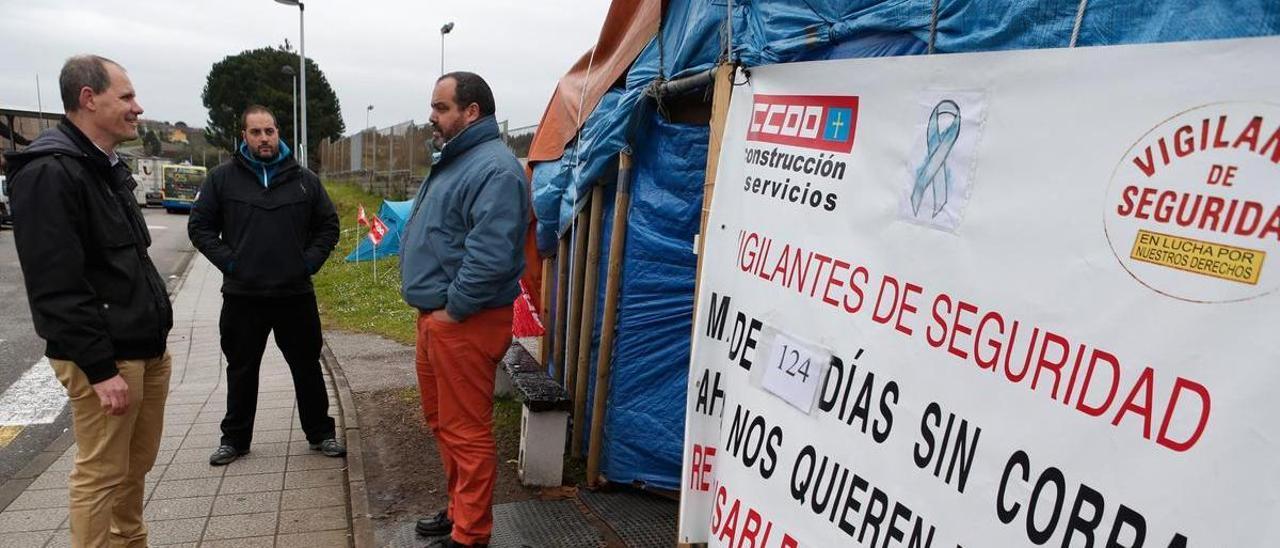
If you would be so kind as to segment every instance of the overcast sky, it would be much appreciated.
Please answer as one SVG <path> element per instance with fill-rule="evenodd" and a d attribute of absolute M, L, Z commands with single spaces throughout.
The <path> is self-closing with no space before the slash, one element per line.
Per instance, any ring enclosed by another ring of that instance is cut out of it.
<path fill-rule="evenodd" d="M 370 120 L 377 127 L 409 120 L 426 121 L 431 87 L 440 70 L 441 26 L 451 20 L 456 26 L 445 38 L 445 70 L 471 70 L 485 77 L 495 92 L 498 120 L 509 119 L 512 128 L 537 123 L 559 77 L 595 43 L 609 0 L 316 0 L 306 2 L 306 55 L 320 66 L 339 99 L 348 133 L 364 128 L 366 105 L 375 105 Z M 282 44 L 286 38 L 297 47 L 299 9 L 267 0 L 0 0 L 0 106 L 37 107 L 36 76 L 38 72 L 45 110 L 62 112 L 56 82 L 64 59 L 78 53 L 96 53 L 117 60 L 128 69 L 147 118 L 204 126 L 208 117 L 199 97 L 212 64 L 240 51 Z"/>

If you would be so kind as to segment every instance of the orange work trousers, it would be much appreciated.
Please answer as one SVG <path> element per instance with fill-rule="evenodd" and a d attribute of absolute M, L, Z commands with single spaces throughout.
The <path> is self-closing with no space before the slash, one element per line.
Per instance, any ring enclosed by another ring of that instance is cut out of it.
<path fill-rule="evenodd" d="M 431 319 L 429 312 L 420 312 L 417 322 L 416 367 L 424 418 L 435 436 L 445 471 L 449 498 L 447 512 L 453 523 L 452 538 L 463 544 L 488 543 L 492 532 L 492 499 L 496 476 L 496 452 L 493 431 L 493 397 L 496 368 L 512 341 L 512 306 L 479 311 L 458 324 Z"/>

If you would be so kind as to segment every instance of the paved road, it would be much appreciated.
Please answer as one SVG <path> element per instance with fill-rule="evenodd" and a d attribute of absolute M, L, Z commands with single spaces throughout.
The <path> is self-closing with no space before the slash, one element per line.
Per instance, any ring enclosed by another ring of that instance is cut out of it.
<path fill-rule="evenodd" d="M 61 393 L 49 390 L 47 365 L 32 367 L 42 359 L 45 344 L 34 332 L 21 271 L 18 264 L 11 227 L 0 228 L 0 421 L 21 422 L 2 418 L 10 415 L 4 407 L 31 408 L 31 402 L 22 399 L 35 397 L 41 400 L 35 404 L 49 404 L 52 422 L 44 424 L 0 424 L 0 483 L 6 481 L 70 426 L 69 411 L 56 399 L 49 396 L 51 392 L 61 399 Z M 170 215 L 159 209 L 147 209 L 145 215 L 153 240 L 151 254 L 161 274 L 169 280 L 171 290 L 194 251 L 186 236 L 186 215 Z"/>

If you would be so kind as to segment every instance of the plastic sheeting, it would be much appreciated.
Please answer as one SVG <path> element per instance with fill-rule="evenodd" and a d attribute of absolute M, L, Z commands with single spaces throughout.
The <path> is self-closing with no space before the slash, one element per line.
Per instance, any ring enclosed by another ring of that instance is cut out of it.
<path fill-rule="evenodd" d="M 617 152 L 630 145 L 634 153 L 631 213 L 624 262 L 602 469 L 611 482 L 639 482 L 661 488 L 678 489 L 696 260 L 690 249 L 699 224 L 708 128 L 670 124 L 657 115 L 645 92 L 659 76 L 674 79 L 707 70 L 719 60 L 726 36 L 723 23 L 729 9 L 726 1 L 669 0 L 660 30 L 636 58 L 621 86 L 608 90 L 559 160 L 534 164 L 532 181 L 539 250 L 552 253 L 560 236 L 567 233 L 592 184 L 607 181 L 606 203 L 611 204 Z M 927 51 L 934 0 L 735 0 L 733 12 L 734 58 L 747 66 L 797 61 L 921 54 Z M 1093 46 L 1270 35 L 1280 33 L 1280 4 L 1273 0 L 1131 2 L 1124 0 L 1093 0 L 1087 4 L 1077 46 Z M 1006 2 L 970 2 L 947 0 L 940 3 L 934 49 L 939 53 L 1067 47 L 1080 3 L 1076 0 L 1013 0 Z M 592 335 L 592 387 L 607 266 L 607 248 L 601 258 L 596 327 Z M 612 207 L 605 212 L 605 235 L 611 229 Z"/>
<path fill-rule="evenodd" d="M 401 239 L 401 230 L 412 211 L 413 200 L 395 202 L 384 201 L 379 209 L 378 216 L 388 228 L 388 232 L 376 249 L 376 257 L 380 258 L 399 254 Z M 370 261 L 375 259 L 375 249 L 373 243 L 366 237 L 361 237 L 358 246 L 344 259 L 348 262 Z"/>
<path fill-rule="evenodd" d="M 933 17 L 933 0 L 882 1 L 878 0 L 751 0 L 746 6 L 745 29 L 735 28 L 735 55 L 747 66 L 796 61 L 809 51 L 880 33 L 908 33 L 927 46 Z M 1087 4 L 1076 46 L 1115 45 L 1271 35 L 1280 32 L 1280 6 L 1273 0 L 1237 0 L 1230 2 L 1205 2 L 1201 0 L 1157 0 L 1142 2 L 1123 0 L 1091 0 Z M 1080 0 L 1013 0 L 1002 2 L 974 2 L 950 0 L 939 3 L 935 51 L 945 53 L 1068 47 Z"/>

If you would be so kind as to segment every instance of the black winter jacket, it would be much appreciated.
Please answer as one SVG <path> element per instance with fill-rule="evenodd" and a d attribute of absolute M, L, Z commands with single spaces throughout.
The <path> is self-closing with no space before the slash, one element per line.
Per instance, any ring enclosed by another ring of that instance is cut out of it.
<path fill-rule="evenodd" d="M 72 361 L 83 370 L 92 384 L 117 375 L 116 360 L 154 358 L 164 353 L 173 315 L 165 284 L 149 256 L 150 235 L 132 192 L 137 185 L 123 161 L 112 167 L 106 155 L 65 117 L 57 127 L 44 131 L 25 152 L 7 154 L 15 241 L 37 334 L 47 341 L 47 357 Z"/>
<path fill-rule="evenodd" d="M 239 153 L 210 172 L 192 208 L 188 225 L 189 236 L 196 248 L 224 273 L 223 294 L 250 296 L 290 296 L 314 292 L 310 276 L 319 270 L 337 244 L 339 236 L 339 220 L 330 199 L 316 174 L 299 166 L 291 155 L 278 166 L 267 187 L 262 186 L 261 177 Z"/>

